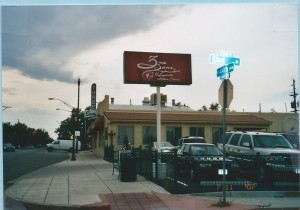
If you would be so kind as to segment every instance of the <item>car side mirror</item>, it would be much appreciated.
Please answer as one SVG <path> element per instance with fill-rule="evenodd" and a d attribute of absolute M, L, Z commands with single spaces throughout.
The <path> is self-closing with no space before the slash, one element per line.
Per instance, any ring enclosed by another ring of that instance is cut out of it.
<path fill-rule="evenodd" d="M 252 145 L 251 146 L 249 142 L 243 142 L 242 145 L 243 147 L 247 147 L 251 149 L 253 148 Z"/>

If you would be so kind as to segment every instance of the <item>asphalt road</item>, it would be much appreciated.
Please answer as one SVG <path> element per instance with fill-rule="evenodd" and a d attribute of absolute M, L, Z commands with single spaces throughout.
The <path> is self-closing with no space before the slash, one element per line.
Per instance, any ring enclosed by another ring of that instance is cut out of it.
<path fill-rule="evenodd" d="M 3 152 L 3 172 L 4 184 L 23 175 L 38 169 L 64 160 L 70 158 L 69 153 L 65 151 L 59 151 L 49 152 L 44 148 L 35 148 L 31 149 L 19 149 L 14 152 Z"/>

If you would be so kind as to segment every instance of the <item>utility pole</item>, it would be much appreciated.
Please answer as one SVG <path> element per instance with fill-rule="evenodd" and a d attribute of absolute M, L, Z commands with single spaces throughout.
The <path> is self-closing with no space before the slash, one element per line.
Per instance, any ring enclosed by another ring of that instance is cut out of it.
<path fill-rule="evenodd" d="M 297 92 L 296 94 L 295 81 L 293 78 L 293 85 L 292 83 L 293 88 L 293 92 L 289 94 L 291 95 L 290 96 L 294 97 L 293 98 L 293 101 L 291 103 L 291 108 L 295 110 L 293 111 L 291 112 L 297 113 L 298 109 L 297 111 L 297 107 L 299 107 L 299 101 L 297 104 L 296 100 L 296 96 L 299 94 Z"/>

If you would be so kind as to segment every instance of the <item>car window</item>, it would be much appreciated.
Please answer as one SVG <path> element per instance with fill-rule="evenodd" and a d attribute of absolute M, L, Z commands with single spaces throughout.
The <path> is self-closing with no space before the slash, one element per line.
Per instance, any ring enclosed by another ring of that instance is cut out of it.
<path fill-rule="evenodd" d="M 192 146 L 191 147 L 191 154 L 194 155 L 207 155 L 207 151 L 205 147 L 201 146 L 198 146 L 194 145 Z"/>
<path fill-rule="evenodd" d="M 289 142 L 283 137 L 282 136 L 270 135 L 255 135 L 254 137 L 253 135 L 253 139 L 254 145 L 255 147 L 268 148 L 293 148 Z"/>
<path fill-rule="evenodd" d="M 167 142 L 161 142 L 161 147 L 172 147 L 173 145 L 171 143 Z"/>
<path fill-rule="evenodd" d="M 178 148 L 178 152 L 181 153 L 184 149 L 185 145 L 184 144 L 182 145 Z"/>
<path fill-rule="evenodd" d="M 183 142 L 188 143 L 205 143 L 205 140 L 201 138 L 188 138 L 183 140 L 185 141 Z"/>
<path fill-rule="evenodd" d="M 251 139 L 252 138 L 248 135 L 246 134 L 244 135 L 243 135 L 240 142 L 240 146 L 247 147 L 252 146 Z M 247 143 L 249 144 L 244 144 Z M 246 146 L 247 145 L 249 146 Z"/>
<path fill-rule="evenodd" d="M 191 148 L 191 154 L 194 155 L 223 155 L 223 153 L 214 145 L 192 145 Z"/>
<path fill-rule="evenodd" d="M 241 134 L 233 134 L 233 135 L 229 143 L 231 145 L 238 145 L 238 142 L 240 138 Z"/>
<path fill-rule="evenodd" d="M 225 133 L 224 137 L 223 137 L 219 139 L 218 143 L 223 143 L 223 138 L 224 138 L 224 142 L 227 143 L 229 139 L 232 134 L 233 133 Z"/>
<path fill-rule="evenodd" d="M 183 152 L 187 152 L 188 154 L 189 150 L 189 145 L 186 145 L 183 151 Z"/>

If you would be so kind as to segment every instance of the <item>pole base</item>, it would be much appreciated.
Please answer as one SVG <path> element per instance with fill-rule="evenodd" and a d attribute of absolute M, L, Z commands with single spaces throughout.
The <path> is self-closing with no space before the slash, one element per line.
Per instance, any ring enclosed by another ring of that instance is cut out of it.
<path fill-rule="evenodd" d="M 71 160 L 72 161 L 76 161 L 76 157 L 72 155 Z"/>

